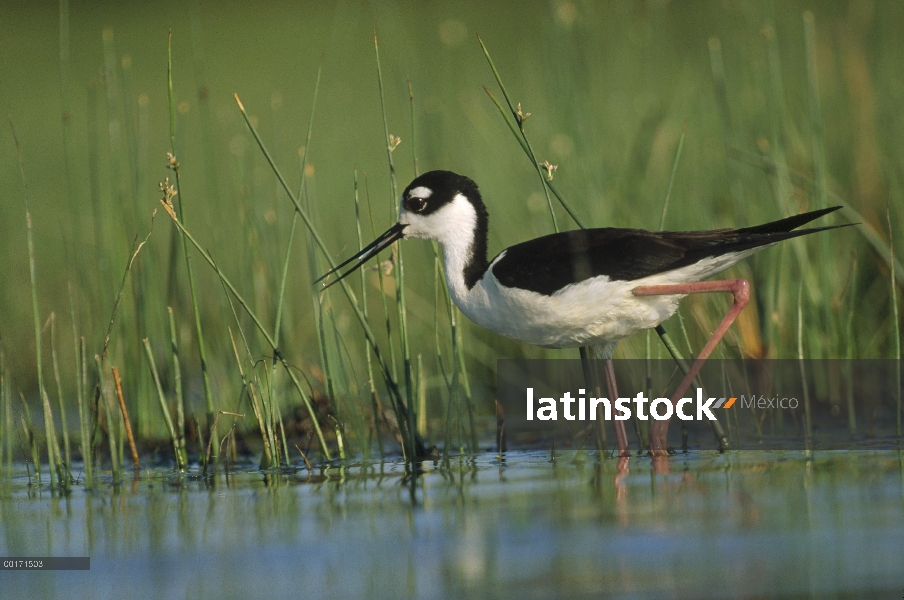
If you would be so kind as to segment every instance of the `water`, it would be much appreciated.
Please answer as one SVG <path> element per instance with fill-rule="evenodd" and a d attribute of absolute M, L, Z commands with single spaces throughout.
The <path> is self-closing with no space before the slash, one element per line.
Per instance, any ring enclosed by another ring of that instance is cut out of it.
<path fill-rule="evenodd" d="M 141 479 L 114 486 L 110 482 L 89 493 L 77 486 L 69 497 L 54 497 L 45 489 L 29 488 L 23 475 L 1 501 L 0 555 L 9 556 L 91 556 L 91 571 L 43 572 L 2 571 L 0 596 L 91 598 L 131 595 L 149 598 L 309 597 L 424 598 L 465 597 L 535 598 L 554 597 L 749 597 L 782 595 L 819 598 L 872 596 L 894 598 L 904 595 L 904 454 L 899 449 L 814 452 L 694 452 L 654 464 L 649 458 L 598 461 L 593 454 L 560 451 L 552 462 L 548 452 L 509 452 L 503 461 L 491 453 L 453 460 L 446 470 L 429 462 L 420 476 L 408 476 L 401 462 L 266 475 L 250 468 L 226 475 L 177 477 L 164 468 L 141 473 Z"/>

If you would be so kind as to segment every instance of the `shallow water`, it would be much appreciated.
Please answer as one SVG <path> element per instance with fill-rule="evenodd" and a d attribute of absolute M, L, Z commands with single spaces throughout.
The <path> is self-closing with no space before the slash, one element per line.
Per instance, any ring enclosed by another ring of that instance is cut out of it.
<path fill-rule="evenodd" d="M 210 477 L 173 475 L 165 469 L 143 471 L 139 480 L 105 484 L 90 493 L 76 487 L 69 497 L 55 497 L 18 476 L 1 501 L 0 555 L 6 556 L 91 556 L 91 571 L 0 572 L 0 596 L 90 598 L 132 595 L 145 598 L 312 597 L 521 597 L 746 597 L 787 595 L 818 598 L 871 596 L 893 598 L 904 596 L 904 452 L 897 450 L 799 452 L 736 451 L 724 455 L 704 450 L 654 463 L 648 458 L 598 461 L 594 454 L 560 451 L 552 462 L 548 452 L 509 452 L 503 460 L 491 453 L 453 460 L 448 469 L 426 462 L 420 476 L 407 476 L 403 463 L 385 463 L 270 475 L 252 469 Z"/>

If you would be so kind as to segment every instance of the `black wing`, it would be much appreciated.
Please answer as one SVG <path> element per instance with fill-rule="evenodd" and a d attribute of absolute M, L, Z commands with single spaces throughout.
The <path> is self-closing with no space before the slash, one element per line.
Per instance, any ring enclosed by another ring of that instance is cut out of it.
<path fill-rule="evenodd" d="M 654 232 L 636 229 L 605 228 L 569 231 L 537 238 L 508 248 L 503 258 L 492 266 L 493 274 L 503 285 L 550 295 L 567 285 L 605 274 L 610 280 L 630 281 L 690 265 L 710 257 L 738 252 L 838 226 L 792 231 L 793 229 L 842 207 L 832 207 L 749 228 L 682 232 Z"/>

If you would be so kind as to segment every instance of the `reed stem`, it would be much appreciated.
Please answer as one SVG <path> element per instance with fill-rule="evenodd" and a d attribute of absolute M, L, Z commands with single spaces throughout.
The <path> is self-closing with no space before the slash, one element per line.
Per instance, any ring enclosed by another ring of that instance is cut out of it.
<path fill-rule="evenodd" d="M 207 251 L 203 249 L 197 241 L 179 220 L 168 200 L 174 190 L 167 191 L 167 199 L 161 200 L 169 215 L 185 239 L 191 243 L 206 262 L 211 266 L 222 283 L 245 310 L 267 342 L 291 377 L 295 385 L 301 392 L 303 401 L 311 417 L 323 452 L 328 459 L 330 455 L 312 407 L 307 397 L 303 392 L 292 370 L 280 353 L 276 352 L 277 348 L 276 343 L 255 312 L 251 309 L 250 305 L 238 291 L 231 282 L 222 272 Z"/>
<path fill-rule="evenodd" d="M 106 382 L 104 374 L 103 361 L 100 355 L 95 355 L 95 364 L 98 370 L 97 396 L 98 400 L 102 400 L 104 404 L 97 406 L 102 406 L 105 412 L 107 424 L 107 434 L 111 459 L 111 468 L 114 481 L 118 481 L 121 467 L 117 450 L 118 445 L 116 432 L 113 427 L 118 427 L 118 423 L 114 424 L 116 420 L 116 413 L 113 409 L 106 387 Z"/>
<path fill-rule="evenodd" d="M 376 339 L 353 293 L 344 279 L 338 282 L 350 303 L 379 364 L 390 393 L 396 413 L 401 416 L 399 423 L 405 423 L 402 437 L 406 445 L 410 439 L 407 429 L 408 415 L 395 380 L 385 361 Z M 242 116 L 277 178 L 298 212 L 319 249 L 327 260 L 330 268 L 335 268 L 336 264 L 307 212 L 302 207 L 296 195 L 292 193 L 280 171 L 276 165 L 247 114 L 238 96 L 234 95 Z M 408 456 L 422 455 L 425 450 L 422 443 L 415 434 L 416 445 L 414 449 L 409 448 Z M 196 248 L 201 248 L 195 243 Z"/>
<path fill-rule="evenodd" d="M 133 462 L 133 468 L 137 473 L 140 469 L 140 462 L 136 444 L 132 430 L 128 413 L 123 394 L 121 381 L 118 369 L 115 366 L 111 368 L 114 380 L 115 389 L 125 427 L 125 431 L 129 444 L 131 455 Z"/>
<path fill-rule="evenodd" d="M 3 420 L 4 424 L 3 431 L 3 437 L 6 452 L 5 456 L 4 473 L 8 474 L 12 473 L 13 442 L 14 438 L 13 433 L 14 427 L 12 413 L 12 402 L 6 370 L 5 352 L 0 342 L 0 400 L 2 400 Z"/>
<path fill-rule="evenodd" d="M 263 411 L 260 403 L 254 390 L 254 384 L 246 375 L 231 328 L 232 327 L 228 327 L 232 347 L 243 385 L 243 392 L 247 391 L 249 398 L 261 435 L 264 448 L 262 460 L 260 467 L 268 469 L 277 466 L 273 459 L 274 455 L 273 447 L 274 441 L 272 430 L 269 423 L 265 421 Z M 237 317 L 233 308 L 233 314 Z"/>
<path fill-rule="evenodd" d="M 70 441 L 68 427 L 68 421 L 66 417 L 65 405 L 63 401 L 63 393 L 56 344 L 55 324 L 56 320 L 55 313 L 52 312 L 50 318 L 51 354 L 54 375 L 57 392 L 57 396 L 61 427 L 63 437 L 64 459 L 63 466 L 67 472 L 71 471 L 71 458 Z"/>
<path fill-rule="evenodd" d="M 404 271 L 404 264 L 401 245 L 397 240 L 392 247 L 392 251 L 396 259 L 396 296 L 404 373 L 408 424 L 408 433 L 410 437 L 410 448 L 416 448 L 418 444 L 417 421 L 416 417 L 417 407 L 414 400 L 412 369 L 408 331 Z M 389 131 L 382 74 L 376 30 L 374 30 L 374 43 L 381 108 L 390 178 L 390 206 L 395 218 L 398 219 L 400 208 L 395 169 L 393 159 L 393 152 L 400 141 L 392 136 Z"/>
<path fill-rule="evenodd" d="M 44 419 L 51 489 L 56 487 L 55 473 L 57 466 L 55 458 L 59 451 L 54 452 L 56 441 L 52 412 L 47 398 L 43 373 L 42 347 L 40 314 L 38 304 L 35 255 L 32 216 L 30 211 L 28 195 L 28 187 L 24 169 L 24 161 L 12 118 L 9 122 L 17 154 L 19 167 L 23 188 L 23 199 L 25 211 L 27 248 L 29 260 L 29 269 L 36 354 L 36 363 L 39 391 L 44 409 Z"/>
<path fill-rule="evenodd" d="M 797 351 L 804 399 L 805 419 L 805 449 L 810 450 L 812 431 L 812 422 L 809 387 L 804 359 L 803 336 L 803 315 L 802 306 L 803 280 L 801 279 L 798 286 L 797 319 Z"/>
<path fill-rule="evenodd" d="M 177 470 L 184 470 L 187 465 L 187 457 L 179 446 L 178 442 L 179 438 L 176 431 L 160 379 L 151 347 L 148 338 L 144 338 L 142 342 L 150 371 L 156 389 L 158 400 L 164 420 L 166 426 L 169 434 L 174 454 L 174 461 Z M 211 431 L 216 430 L 212 425 Z"/>
<path fill-rule="evenodd" d="M 85 338 L 81 337 L 78 342 L 76 352 L 77 362 L 76 366 L 79 392 L 78 397 L 78 402 L 80 433 L 80 446 L 85 473 L 85 484 L 87 489 L 92 489 L 94 481 L 93 477 L 94 465 L 94 446 L 91 433 L 90 418 L 89 410 L 86 404 L 85 392 L 87 384 L 87 355 Z"/>
<path fill-rule="evenodd" d="M 385 459 L 385 454 L 380 426 L 381 418 L 377 393 L 374 377 L 372 358 L 369 348 L 365 345 L 365 354 L 367 369 L 367 378 L 370 395 L 374 421 L 374 430 L 381 459 Z M 354 194 L 356 229 L 358 245 L 359 249 L 364 248 L 361 227 L 361 210 L 359 197 L 358 173 L 356 168 L 354 172 Z M 364 318 L 368 320 L 368 305 L 366 275 L 366 271 L 362 268 L 359 272 L 361 281 L 361 293 L 362 297 L 361 304 Z M 369 454 L 369 445 L 364 447 L 365 459 Z"/>
<path fill-rule="evenodd" d="M 205 341 L 202 328 L 201 317 L 190 249 L 183 235 L 183 252 L 185 259 L 196 334 L 198 342 L 198 347 L 203 385 L 204 389 L 207 425 L 213 437 L 217 437 L 214 426 L 216 409 L 214 404 L 209 375 Z M 177 194 L 177 208 L 180 221 L 185 223 L 184 202 L 181 193 L 179 164 L 177 160 L 176 145 L 175 114 L 175 104 L 173 92 L 172 51 L 172 32 L 170 31 L 168 38 L 167 72 L 171 150 L 169 166 L 173 170 L 175 179 L 175 187 Z M 212 457 L 215 461 L 218 457 L 218 446 L 214 445 Z"/>
<path fill-rule="evenodd" d="M 170 335 L 170 345 L 172 357 L 173 373 L 173 385 L 176 397 L 176 421 L 175 425 L 177 437 L 177 447 L 187 465 L 187 454 L 185 436 L 185 419 L 184 398 L 182 386 L 181 364 L 180 359 L 174 313 L 172 307 L 167 307 L 169 331 Z"/>
<path fill-rule="evenodd" d="M 892 335 L 894 342 L 896 365 L 895 369 L 896 379 L 896 436 L 902 436 L 902 396 L 901 345 L 900 323 L 897 296 L 896 274 L 894 269 L 890 269 L 890 277 L 891 299 L 893 317 L 892 324 Z M 888 225 L 889 239 L 889 264 L 895 264 L 893 240 L 893 229 L 890 214 L 890 205 L 886 203 L 886 217 Z"/>

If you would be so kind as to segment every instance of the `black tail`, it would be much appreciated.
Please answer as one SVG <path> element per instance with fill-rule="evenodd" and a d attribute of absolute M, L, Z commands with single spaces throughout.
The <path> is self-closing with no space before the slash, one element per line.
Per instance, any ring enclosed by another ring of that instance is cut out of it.
<path fill-rule="evenodd" d="M 660 270 L 669 270 L 695 263 L 705 258 L 769 246 L 788 239 L 819 232 L 853 225 L 856 223 L 851 223 L 814 228 L 800 229 L 796 228 L 843 207 L 837 206 L 806 213 L 751 227 L 732 230 L 728 229 L 696 232 L 663 232 L 659 235 L 670 244 L 681 246 L 685 252 L 683 256 Z"/>
<path fill-rule="evenodd" d="M 771 234 L 776 233 L 789 232 L 801 226 L 825 215 L 836 211 L 842 208 L 840 205 L 828 208 L 804 213 L 775 221 L 751 227 L 743 228 L 734 231 L 738 234 Z M 802 235 L 806 233 L 846 226 L 852 224 L 845 224 L 846 225 L 831 226 L 813 229 L 800 232 L 797 235 Z"/>

